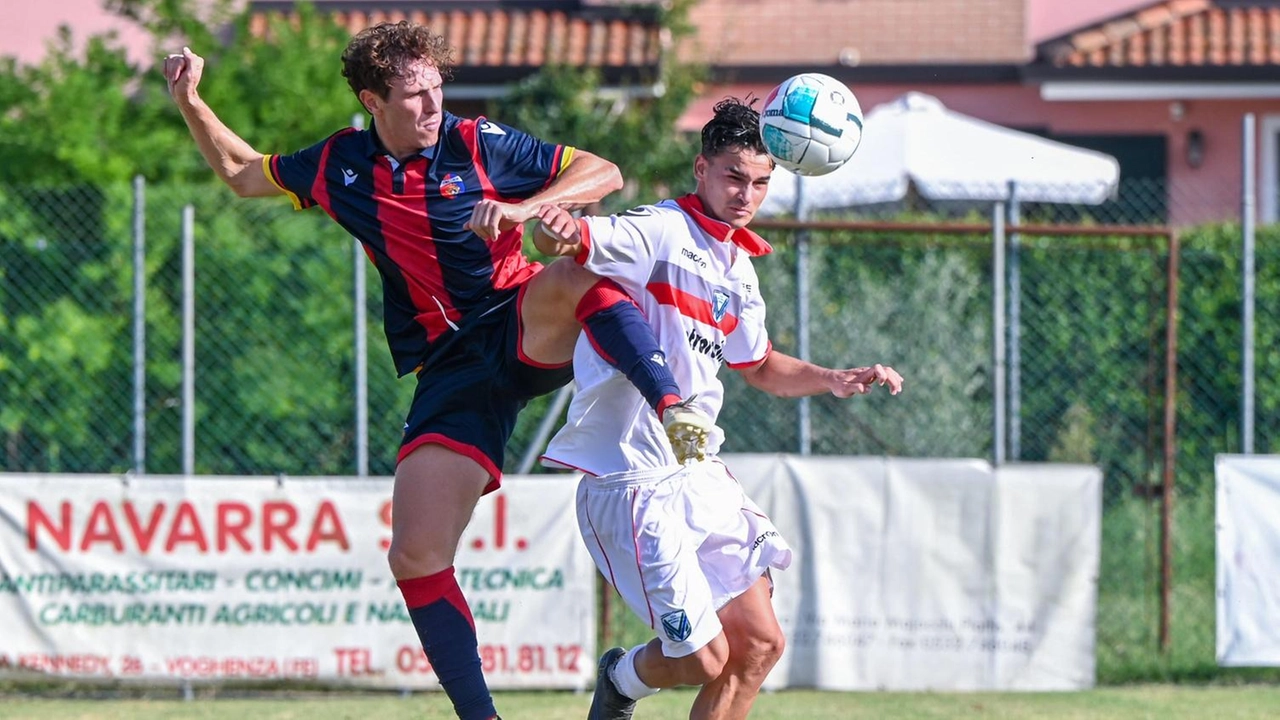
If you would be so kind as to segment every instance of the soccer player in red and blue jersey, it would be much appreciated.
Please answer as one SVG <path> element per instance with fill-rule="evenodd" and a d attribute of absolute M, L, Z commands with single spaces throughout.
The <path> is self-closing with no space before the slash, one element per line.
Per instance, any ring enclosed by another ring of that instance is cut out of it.
<path fill-rule="evenodd" d="M 530 399 L 568 383 L 575 342 L 584 327 L 593 344 L 633 382 L 672 433 L 701 432 L 711 424 L 680 400 L 680 392 L 651 328 L 636 305 L 620 287 L 565 259 L 543 268 L 522 254 L 522 224 L 546 204 L 579 209 L 621 187 L 622 177 L 613 163 L 575 148 L 543 141 L 495 121 L 457 117 L 443 109 L 442 85 L 453 63 L 453 48 L 426 27 L 405 22 L 378 24 L 356 35 L 343 53 L 343 74 L 373 122 L 369 131 L 346 129 L 291 155 L 261 154 L 222 123 L 197 92 L 205 61 L 187 49 L 166 59 L 164 70 L 169 89 L 202 154 L 217 175 L 241 197 L 287 195 L 299 209 L 317 204 L 361 243 L 383 278 L 386 336 L 399 375 L 416 374 L 418 382 L 397 461 L 392 503 L 392 541 L 388 558 L 425 651 L 460 719 L 485 720 L 498 716 L 481 670 L 473 617 L 455 579 L 453 564 L 459 540 L 480 497 L 498 487 L 505 448 L 519 411 Z"/>

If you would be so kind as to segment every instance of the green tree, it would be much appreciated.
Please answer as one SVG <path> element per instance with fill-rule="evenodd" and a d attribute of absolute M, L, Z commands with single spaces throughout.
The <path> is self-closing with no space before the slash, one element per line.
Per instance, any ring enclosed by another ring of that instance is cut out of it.
<path fill-rule="evenodd" d="M 287 210 L 287 202 L 235 202 L 208 170 L 167 94 L 159 65 L 145 71 L 129 64 L 112 35 L 92 37 L 80 56 L 65 28 L 45 59 L 32 66 L 0 65 L 0 180 L 10 183 L 0 195 L 0 297 L 4 320 L 0 343 L 0 428 L 5 434 L 4 468 L 120 472 L 131 466 L 131 274 L 132 200 L 127 178 L 140 173 L 150 179 L 147 216 L 148 412 L 150 471 L 178 471 L 181 309 L 179 222 L 182 204 L 195 204 L 200 322 L 197 329 L 200 433 L 199 470 L 208 472 L 338 472 L 350 470 L 350 391 L 340 369 L 350 367 L 350 296 L 350 239 L 319 213 L 277 213 L 288 217 L 264 221 L 264 209 Z M 182 2 L 119 2 L 158 37 L 182 37 L 210 60 L 203 93 L 224 118 L 264 151 L 292 149 L 345 125 L 356 103 L 338 76 L 337 61 L 347 37 L 330 19 L 302 6 L 299 23 L 272 22 L 266 39 L 248 33 L 247 13 L 234 18 L 227 46 Z M 233 418 L 210 410 L 237 407 Z M 239 333 L 230 340 L 222 335 L 229 325 Z M 198 185 L 173 185 L 190 178 Z"/>
<path fill-rule="evenodd" d="M 123 289 L 129 278 L 115 270 L 125 264 L 125 246 L 105 240 L 100 230 L 105 208 L 116 202 L 127 202 L 127 189 L 100 186 L 0 187 L 0 317 L 0 429 L 4 438 L 3 467 L 12 470 L 31 469 L 71 471 L 88 467 L 126 469 L 106 461 L 113 455 L 127 457 L 116 440 L 127 438 L 119 421 L 127 422 L 127 393 L 122 398 L 111 390 L 128 382 L 130 345 L 127 334 L 128 304 Z"/>
<path fill-rule="evenodd" d="M 277 16 L 269 20 L 265 37 L 256 37 L 250 32 L 248 12 L 236 17 L 228 45 L 212 43 L 206 48 L 192 47 L 209 62 L 200 90 L 202 97 L 216 110 L 225 123 L 263 153 L 287 152 L 317 141 L 349 125 L 355 112 L 364 112 L 341 75 L 341 54 L 350 38 L 346 30 L 309 4 L 298 4 L 294 23 Z M 209 172 L 189 141 L 182 146 L 196 167 L 191 179 L 209 179 Z"/>
<path fill-rule="evenodd" d="M 359 106 L 340 76 L 340 53 L 349 38 L 345 30 L 308 3 L 298 4 L 296 23 L 278 17 L 268 22 L 265 37 L 250 33 L 248 9 L 230 17 L 230 2 L 221 0 L 205 13 L 192 0 L 115 0 L 107 5 L 136 20 L 157 39 L 155 63 L 145 68 L 130 64 L 116 37 L 110 33 L 89 37 L 83 55 L 76 54 L 70 30 L 64 26 L 42 62 L 22 67 L 9 57 L 0 70 L 0 182 L 112 182 L 140 174 L 152 181 L 210 181 L 212 177 L 168 95 L 159 59 L 187 44 L 208 60 L 201 93 L 230 127 L 263 152 L 290 151 L 346 126 Z"/>
<path fill-rule="evenodd" d="M 1070 406 L 1064 414 L 1062 428 L 1048 454 L 1048 461 L 1058 463 L 1078 463 L 1091 464 L 1095 462 L 1096 454 L 1095 420 L 1087 407 L 1083 403 L 1077 402 Z"/>
<path fill-rule="evenodd" d="M 141 80 L 139 69 L 129 64 L 123 51 L 109 35 L 89 38 L 83 59 L 72 54 L 73 39 L 68 29 L 63 27 L 45 59 L 33 66 L 20 66 L 10 57 L 0 69 L 0 182 L 108 182 L 159 171 L 164 165 L 165 148 L 176 147 L 179 136 L 168 111 Z"/>
<path fill-rule="evenodd" d="M 23 184 L 0 196 L 0 301 L 4 307 L 0 353 L 0 424 L 7 440 L 6 469 L 124 470 L 131 466 L 131 192 L 127 181 L 137 173 L 147 178 L 147 401 L 150 472 L 178 471 L 181 315 L 179 221 L 184 203 L 196 207 L 198 470 L 202 472 L 345 472 L 351 470 L 350 306 L 351 240 L 319 212 L 293 213 L 279 201 L 237 201 L 212 177 L 166 91 L 158 60 L 186 44 L 208 60 L 200 92 L 228 125 L 263 152 L 290 151 L 346 126 L 359 106 L 340 76 L 340 54 L 349 37 L 331 16 L 299 3 L 296 21 L 270 21 L 264 34 L 251 33 L 247 9 L 227 0 L 108 0 L 109 7 L 139 23 L 157 39 L 152 66 L 131 65 L 115 36 L 91 37 L 81 54 L 65 28 L 45 59 L 33 66 L 0 65 L 0 182 Z M 671 128 L 693 90 L 690 69 L 669 63 L 651 80 L 667 90 L 651 102 L 615 106 L 572 94 L 568 116 L 548 126 L 539 112 L 502 118 L 549 138 L 581 145 L 616 161 L 651 189 L 686 174 L 690 155 Z M 389 472 L 411 382 L 397 382 L 386 361 L 380 325 L 370 320 L 372 459 L 375 472 Z M 615 110 L 600 133 L 580 135 L 594 111 Z M 563 68 L 525 87 L 548 83 L 563 88 Z M 377 314 L 377 280 L 371 276 L 369 308 Z M 526 426 L 511 455 L 523 450 Z"/>
<path fill-rule="evenodd" d="M 1021 378 L 1022 460 L 1042 461 L 1059 455 L 1068 436 L 1082 443 L 1083 417 L 1106 418 L 1090 428 L 1094 436 L 1088 445 L 1094 461 L 1103 467 L 1108 482 L 1123 489 L 1151 483 L 1160 453 L 1164 374 L 1165 298 L 1167 252 L 1162 241 L 1115 236 L 1097 239 L 1044 237 L 1025 238 L 1021 257 L 1022 279 Z"/>
<path fill-rule="evenodd" d="M 842 400 L 824 394 L 811 399 L 811 447 L 816 454 L 951 457 L 983 457 L 990 454 L 990 337 L 989 252 L 976 241 L 948 236 L 900 235 L 888 240 L 878 234 L 831 231 L 810 233 L 809 280 L 809 332 L 812 361 L 830 367 L 848 367 L 879 362 L 893 366 L 905 377 L 905 393 L 893 397 L 879 388 L 868 396 Z M 725 449 L 735 452 L 796 452 L 799 445 L 796 402 L 770 397 L 746 387 L 736 373 L 725 373 L 727 404 L 721 421 L 728 437 Z M 770 339 L 777 348 L 792 355 L 798 352 L 796 294 L 797 233 L 781 231 L 767 233 L 776 252 L 755 262 L 767 308 Z"/>
<path fill-rule="evenodd" d="M 686 18 L 693 0 L 677 0 L 661 11 L 660 22 L 670 39 L 664 44 L 656 70 L 633 86 L 621 88 L 621 93 L 601 93 L 601 76 L 597 70 L 562 66 L 550 66 L 520 82 L 494 104 L 493 117 L 540 137 L 580 147 L 617 163 L 630 187 L 604 200 L 608 209 L 620 209 L 692 187 L 692 160 L 698 148 L 698 138 L 676 131 L 677 120 L 696 96 L 705 71 L 701 65 L 680 60 L 675 49 L 693 32 Z"/>

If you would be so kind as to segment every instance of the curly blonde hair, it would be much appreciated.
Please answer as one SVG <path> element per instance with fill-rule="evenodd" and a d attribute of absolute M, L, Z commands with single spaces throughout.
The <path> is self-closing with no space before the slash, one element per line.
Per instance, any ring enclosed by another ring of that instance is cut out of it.
<path fill-rule="evenodd" d="M 343 74 L 357 98 L 362 90 L 370 90 L 383 99 L 387 98 L 393 78 L 402 77 L 412 63 L 424 60 L 435 66 L 443 78 L 449 79 L 454 63 L 454 50 L 441 35 L 434 33 L 426 26 L 402 21 L 395 23 L 384 22 L 368 27 L 354 36 L 342 54 Z"/>

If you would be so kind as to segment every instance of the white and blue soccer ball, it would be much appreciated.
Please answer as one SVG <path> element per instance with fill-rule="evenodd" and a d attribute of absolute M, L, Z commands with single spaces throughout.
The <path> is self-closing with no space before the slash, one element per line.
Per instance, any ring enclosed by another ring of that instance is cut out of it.
<path fill-rule="evenodd" d="M 859 146 L 862 134 L 863 114 L 856 96 L 840 81 L 821 73 L 803 73 L 789 78 L 773 89 L 767 97 L 761 115 L 760 129 L 763 142 L 769 154 L 780 167 L 800 175 L 815 176 L 830 173 L 848 161 Z"/>

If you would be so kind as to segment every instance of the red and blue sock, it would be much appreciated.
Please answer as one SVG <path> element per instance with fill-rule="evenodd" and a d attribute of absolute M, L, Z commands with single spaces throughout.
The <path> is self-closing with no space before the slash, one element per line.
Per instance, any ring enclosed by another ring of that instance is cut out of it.
<path fill-rule="evenodd" d="M 457 582 L 453 566 L 432 575 L 397 581 L 412 621 L 428 658 L 460 720 L 490 720 L 498 715 L 482 671 L 473 616 Z"/>
<path fill-rule="evenodd" d="M 660 416 L 669 404 L 681 401 L 679 387 L 666 363 L 665 357 L 652 328 L 635 302 L 616 282 L 603 278 L 589 289 L 578 304 L 575 314 L 596 351 L 611 365 L 621 371 L 640 392 L 648 403 Z"/>

